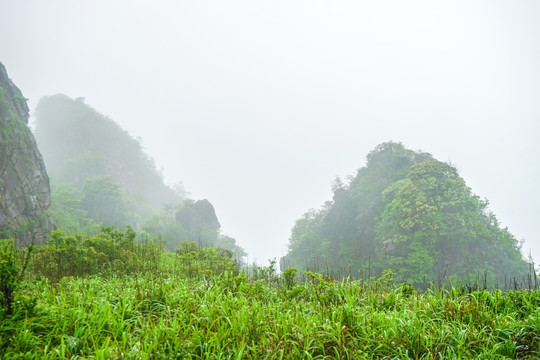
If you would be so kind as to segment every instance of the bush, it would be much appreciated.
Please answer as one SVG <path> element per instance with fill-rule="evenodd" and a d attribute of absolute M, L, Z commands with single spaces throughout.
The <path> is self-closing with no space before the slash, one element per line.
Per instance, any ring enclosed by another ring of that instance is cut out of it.
<path fill-rule="evenodd" d="M 190 279 L 194 279 L 209 278 L 216 275 L 220 275 L 226 272 L 230 272 L 234 275 L 238 275 L 238 267 L 229 251 L 221 249 L 216 249 L 212 247 L 202 248 L 193 242 L 181 242 L 181 248 L 176 251 L 176 270 Z"/>
<path fill-rule="evenodd" d="M 116 230 L 114 226 L 102 227 L 100 233 L 94 236 L 70 235 L 64 235 L 61 230 L 52 231 L 51 238 L 46 245 L 38 249 L 34 258 L 34 273 L 42 275 L 55 282 L 66 276 L 78 276 L 120 273 L 132 273 L 147 270 L 155 270 L 160 260 L 161 248 L 152 241 L 145 244 L 136 244 L 134 241 L 136 234 L 129 226 L 125 231 Z"/>
<path fill-rule="evenodd" d="M 31 244 L 27 249 L 26 255 L 21 261 L 20 256 L 20 251 L 15 247 L 13 239 L 0 240 L 0 304 L 5 310 L 5 315 L 11 315 L 13 312 L 13 308 L 14 298 L 30 259 L 30 255 L 34 247 Z"/>

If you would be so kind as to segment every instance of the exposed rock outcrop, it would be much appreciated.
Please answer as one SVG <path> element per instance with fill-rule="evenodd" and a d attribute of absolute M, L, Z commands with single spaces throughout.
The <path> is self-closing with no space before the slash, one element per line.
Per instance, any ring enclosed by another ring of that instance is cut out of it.
<path fill-rule="evenodd" d="M 15 238 L 17 246 L 22 247 L 32 244 L 40 245 L 46 242 L 52 228 L 52 221 L 47 212 L 51 202 L 49 180 L 42 157 L 37 147 L 36 142 L 28 126 L 29 111 L 26 101 L 21 92 L 9 78 L 5 67 L 0 62 L 0 238 Z"/>
<path fill-rule="evenodd" d="M 209 229 L 218 230 L 221 226 L 216 215 L 214 207 L 206 198 L 202 200 L 199 200 L 192 204 L 181 209 L 176 215 L 176 219 L 181 225 L 185 229 L 189 231 L 199 229 Z"/>

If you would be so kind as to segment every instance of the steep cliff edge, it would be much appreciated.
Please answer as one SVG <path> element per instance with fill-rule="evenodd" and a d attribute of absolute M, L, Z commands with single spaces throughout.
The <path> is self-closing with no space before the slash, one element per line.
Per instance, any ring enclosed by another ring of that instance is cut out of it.
<path fill-rule="evenodd" d="M 21 92 L 9 78 L 4 65 L 0 62 L 0 238 L 14 237 L 17 246 L 22 247 L 32 244 L 39 245 L 45 243 L 52 228 L 52 222 L 47 212 L 51 202 L 49 180 L 42 157 L 37 147 L 36 142 L 27 125 L 29 116 L 29 109 Z"/>

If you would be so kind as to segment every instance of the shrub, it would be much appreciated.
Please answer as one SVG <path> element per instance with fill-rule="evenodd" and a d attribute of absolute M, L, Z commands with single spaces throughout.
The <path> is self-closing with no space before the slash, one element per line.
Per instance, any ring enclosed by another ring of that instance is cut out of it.
<path fill-rule="evenodd" d="M 19 257 L 20 255 L 19 250 L 15 247 L 13 239 L 5 239 L 0 241 L 0 304 L 5 310 L 5 315 L 11 315 L 13 311 L 14 298 L 30 259 L 30 255 L 34 247 L 31 244 L 27 249 L 27 254 L 21 261 Z"/>

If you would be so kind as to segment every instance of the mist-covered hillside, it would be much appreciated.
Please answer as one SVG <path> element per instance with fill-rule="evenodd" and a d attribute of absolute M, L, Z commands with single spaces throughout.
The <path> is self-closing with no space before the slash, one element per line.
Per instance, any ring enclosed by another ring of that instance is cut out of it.
<path fill-rule="evenodd" d="M 183 195 L 164 184 L 162 176 L 151 158 L 144 152 L 140 141 L 132 137 L 112 120 L 85 104 L 83 98 L 73 99 L 61 94 L 43 97 L 36 108 L 35 135 L 44 158 L 48 172 L 59 182 L 71 182 L 81 187 L 86 179 L 98 176 L 107 176 L 146 206 L 155 211 L 160 210 L 163 204 L 180 202 Z"/>
<path fill-rule="evenodd" d="M 151 158 L 145 153 L 139 140 L 133 138 L 115 122 L 87 105 L 82 98 L 72 99 L 64 94 L 44 97 L 39 101 L 35 114 L 35 135 L 51 179 L 52 203 L 51 212 L 56 226 L 67 233 L 95 233 L 101 225 L 122 227 L 129 225 L 141 231 L 142 236 L 160 238 L 169 250 L 177 250 L 181 245 L 181 241 L 193 241 L 205 246 L 218 246 L 230 251 L 238 258 L 246 254 L 236 244 L 234 239 L 220 233 L 220 225 L 213 206 L 208 200 L 195 201 L 187 198 L 184 190 L 180 183 L 173 188 L 165 184 L 162 175 Z"/>
<path fill-rule="evenodd" d="M 395 270 L 399 280 L 419 284 L 431 281 L 471 282 L 478 276 L 486 277 L 493 286 L 497 282 L 525 276 L 529 267 L 521 253 L 520 244 L 507 229 L 501 227 L 496 217 L 488 208 L 488 202 L 475 196 L 452 165 L 434 159 L 430 154 L 406 149 L 402 144 L 390 142 L 381 144 L 368 154 L 366 166 L 358 170 L 357 174 L 346 183 L 336 178 L 333 189 L 334 197 L 320 208 L 306 212 L 296 223 L 291 233 L 288 254 L 282 258 L 282 268 L 291 266 L 307 269 L 327 270 L 335 274 L 376 275 L 389 268 Z"/>

